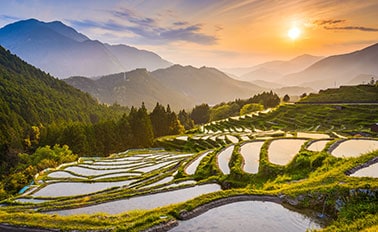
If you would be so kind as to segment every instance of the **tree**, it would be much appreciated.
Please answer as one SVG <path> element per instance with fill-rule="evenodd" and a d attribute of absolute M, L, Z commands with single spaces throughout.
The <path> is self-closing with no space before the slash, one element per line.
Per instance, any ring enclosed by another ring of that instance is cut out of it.
<path fill-rule="evenodd" d="M 195 124 L 203 124 L 209 122 L 210 116 L 210 108 L 208 104 L 202 104 L 194 107 L 190 115 L 190 116 L 193 120 Z"/>
<path fill-rule="evenodd" d="M 302 93 L 304 94 L 300 95 L 300 98 L 303 98 L 307 96 L 307 93 Z"/>
<path fill-rule="evenodd" d="M 288 94 L 286 94 L 283 98 L 284 103 L 285 102 L 289 102 L 290 100 L 290 98 Z"/>
<path fill-rule="evenodd" d="M 247 104 L 242 107 L 240 111 L 240 115 L 243 115 L 258 111 L 262 111 L 264 108 L 264 106 L 260 104 L 256 103 L 249 103 L 251 104 Z"/>
<path fill-rule="evenodd" d="M 150 116 L 151 121 L 153 129 L 154 134 L 156 137 L 160 137 L 161 136 L 166 135 L 169 127 L 168 116 L 166 111 L 164 107 L 158 103 L 157 103 L 155 107 L 151 113 Z"/>
<path fill-rule="evenodd" d="M 135 147 L 149 147 L 152 145 L 154 137 L 152 125 L 150 118 L 145 107 L 144 103 L 142 103 L 142 107 L 137 110 L 133 107 L 131 109 L 129 116 L 129 121 L 131 130 L 133 135 L 133 139 L 132 144 Z"/>
<path fill-rule="evenodd" d="M 248 103 L 259 103 L 265 106 L 264 107 L 264 108 L 268 108 L 275 107 L 280 104 L 280 99 L 277 94 L 271 91 L 269 92 L 264 92 L 260 94 L 258 94 L 254 96 L 250 99 L 249 98 Z"/>
<path fill-rule="evenodd" d="M 180 122 L 184 127 L 187 130 L 192 129 L 194 126 L 194 122 L 190 117 L 190 116 L 185 110 L 181 110 L 180 112 L 179 110 L 178 118 Z"/>

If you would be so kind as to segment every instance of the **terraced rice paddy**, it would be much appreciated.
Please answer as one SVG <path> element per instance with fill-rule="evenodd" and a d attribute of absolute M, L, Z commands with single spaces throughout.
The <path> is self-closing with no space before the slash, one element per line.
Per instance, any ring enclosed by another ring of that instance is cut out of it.
<path fill-rule="evenodd" d="M 328 140 L 317 140 L 319 141 L 315 141 L 310 144 L 307 148 L 307 149 L 311 151 L 315 151 L 318 152 L 323 150 L 328 142 L 330 141 Z"/>
<path fill-rule="evenodd" d="M 228 165 L 233 151 L 234 150 L 234 146 L 233 145 L 228 147 L 219 153 L 217 158 L 217 162 L 220 169 L 223 174 L 230 174 L 230 169 Z"/>
<path fill-rule="evenodd" d="M 336 157 L 346 158 L 351 157 L 356 157 L 361 155 L 362 154 L 370 152 L 378 149 L 378 140 L 357 139 L 349 139 L 351 140 L 346 140 L 340 143 L 339 145 L 330 153 Z"/>
<path fill-rule="evenodd" d="M 221 190 L 219 184 L 209 184 L 205 185 L 202 185 L 171 191 L 154 194 L 143 196 L 139 196 L 127 199 L 114 201 L 109 202 L 92 206 L 85 207 L 74 209 L 58 211 L 51 212 L 62 215 L 83 214 L 91 214 L 101 212 L 112 214 L 117 214 L 119 213 L 136 209 L 151 209 L 163 206 L 186 201 L 190 199 L 194 198 L 203 194 L 209 193 Z"/>
<path fill-rule="evenodd" d="M 313 133 L 297 132 L 297 137 L 303 138 L 320 139 L 326 139 L 330 138 L 330 136 L 326 134 Z"/>
<path fill-rule="evenodd" d="M 367 167 L 360 169 L 354 173 L 349 176 L 358 177 L 365 177 L 378 178 L 378 162 Z"/>
<path fill-rule="evenodd" d="M 189 175 L 193 175 L 197 169 L 198 165 L 199 165 L 203 158 L 211 152 L 213 151 L 207 151 L 209 152 L 205 152 L 202 154 L 197 158 L 188 166 L 186 167 L 185 172 Z"/>
<path fill-rule="evenodd" d="M 79 162 L 61 166 L 57 171 L 49 170 L 43 178 L 45 183 L 35 190 L 25 195 L 26 197 L 43 198 L 75 197 L 77 196 L 97 193 L 119 188 L 131 189 L 145 183 L 143 187 L 151 188 L 155 186 L 164 185 L 174 180 L 173 173 L 178 167 L 180 163 L 192 157 L 194 154 L 184 153 L 176 153 L 161 151 L 152 153 L 148 152 L 143 154 L 138 153 L 129 157 L 127 153 L 117 155 L 112 158 L 85 158 L 79 160 Z M 162 174 L 161 170 L 167 170 Z"/>
<path fill-rule="evenodd" d="M 258 172 L 259 165 L 260 153 L 261 148 L 264 143 L 263 141 L 258 141 L 254 142 L 250 142 L 245 144 L 241 146 L 241 150 L 240 152 L 243 157 L 244 161 L 243 172 L 244 170 L 247 174 L 248 173 L 254 174 Z"/>
<path fill-rule="evenodd" d="M 244 232 L 255 231 L 274 232 L 278 231 L 297 232 L 302 232 L 307 230 L 305 229 L 318 229 L 322 226 L 316 221 L 315 217 L 307 217 L 302 214 L 295 212 L 285 208 L 279 204 L 271 202 L 249 201 L 239 202 L 224 205 L 213 209 L 187 221 L 180 221 L 178 226 L 173 228 L 171 232 L 208 231 L 239 231 Z"/>
<path fill-rule="evenodd" d="M 303 151 L 312 155 L 311 151 L 323 151 L 327 143 L 336 148 L 331 151 L 334 156 L 345 158 L 353 156 L 359 156 L 363 153 L 378 149 L 378 140 L 356 139 L 348 139 L 344 141 L 334 140 L 325 134 L 317 133 L 273 131 L 265 131 L 238 127 L 238 129 L 219 130 L 211 129 L 217 133 L 211 134 L 196 134 L 178 138 L 167 137 L 161 141 L 161 145 L 167 149 L 152 149 L 132 150 L 112 155 L 106 158 L 90 157 L 78 159 L 78 162 L 62 165 L 55 170 L 47 170 L 39 176 L 38 185 L 33 186 L 32 190 L 24 194 L 15 200 L 15 204 L 28 210 L 39 210 L 50 214 L 71 215 L 101 213 L 116 214 L 139 209 L 153 209 L 190 200 L 201 195 L 222 191 L 220 179 L 229 177 L 233 175 L 234 164 L 230 160 L 239 157 L 242 161 L 238 163 L 239 170 L 253 178 L 258 177 L 259 166 L 266 164 L 260 162 L 260 157 L 267 153 L 269 163 L 276 164 L 283 168 L 292 161 L 295 156 Z M 212 231 L 225 230 L 250 231 L 252 224 L 254 229 L 261 231 L 303 231 L 309 228 L 320 228 L 320 226 L 310 218 L 289 210 L 276 203 L 250 201 L 234 203 L 215 208 L 199 216 L 187 221 L 180 221 L 178 226 L 171 231 L 190 231 L 207 230 Z M 377 178 L 378 168 L 377 163 L 353 173 L 351 177 L 370 177 Z M 306 147 L 302 147 L 308 140 L 312 143 Z M 185 150 L 190 143 L 191 150 Z M 232 123 L 231 119 L 222 123 Z M 178 144 L 171 141 L 181 141 Z M 205 170 L 197 169 L 203 166 Z"/>
<path fill-rule="evenodd" d="M 119 182 L 99 182 L 91 183 L 69 182 L 65 182 L 51 183 L 31 195 L 35 197 L 58 197 L 69 196 L 82 195 L 96 192 L 110 188 L 116 187 L 120 187 L 129 185 L 132 181 L 121 181 Z"/>
<path fill-rule="evenodd" d="M 283 139 L 279 140 L 273 140 L 270 145 L 268 151 L 269 162 L 280 165 L 285 165 L 289 163 L 292 159 L 299 151 L 301 147 L 306 141 L 307 140 L 301 139 Z"/>

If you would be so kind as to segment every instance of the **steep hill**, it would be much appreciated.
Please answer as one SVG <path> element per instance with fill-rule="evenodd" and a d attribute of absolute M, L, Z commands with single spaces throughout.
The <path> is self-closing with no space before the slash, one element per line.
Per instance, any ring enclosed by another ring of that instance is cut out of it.
<path fill-rule="evenodd" d="M 64 80 L 65 82 L 90 94 L 95 97 L 101 102 L 111 104 L 115 102 L 125 106 L 139 105 L 144 102 L 147 108 L 152 108 L 158 102 L 164 105 L 170 104 L 171 108 L 176 110 L 192 108 L 194 105 L 203 103 L 214 104 L 224 101 L 229 101 L 238 98 L 247 98 L 266 89 L 246 82 L 237 81 L 231 78 L 216 69 L 203 67 L 199 69 L 189 66 L 175 65 L 166 69 L 160 69 L 153 72 L 149 72 L 144 69 L 138 69 L 133 71 L 104 76 L 97 80 L 81 77 L 72 77 Z"/>
<path fill-rule="evenodd" d="M 149 70 L 154 70 L 160 68 L 167 67 L 171 64 L 156 54 L 151 52 L 124 45 L 114 45 L 104 44 L 99 41 L 90 40 L 89 38 L 64 24 L 56 21 L 47 23 L 32 19 L 28 19 L 10 24 L 0 29 L 0 44 L 29 63 L 60 78 L 66 78 L 73 75 L 88 76 L 98 76 L 131 70 L 137 68 L 146 68 Z"/>
<path fill-rule="evenodd" d="M 347 83 L 360 74 L 366 74 L 374 76 L 378 76 L 378 43 L 361 50 L 346 54 L 332 56 L 322 59 L 301 72 L 287 75 L 280 80 L 290 85 L 298 85 L 310 87 L 316 89 L 339 86 Z"/>
<path fill-rule="evenodd" d="M 354 103 L 352 102 L 359 103 L 378 103 L 378 85 L 359 85 L 357 86 L 342 86 L 339 88 L 333 88 L 324 90 L 320 90 L 318 94 L 311 94 L 306 97 L 299 102 L 302 103 Z"/>
<path fill-rule="evenodd" d="M 25 132 L 30 126 L 35 125 L 72 121 L 90 122 L 94 118 L 99 119 L 103 117 L 111 115 L 107 107 L 100 105 L 90 96 L 66 84 L 65 82 L 58 80 L 26 63 L 0 46 L 0 146 L 6 144 L 12 148 L 17 148 L 22 147 L 21 142 Z"/>

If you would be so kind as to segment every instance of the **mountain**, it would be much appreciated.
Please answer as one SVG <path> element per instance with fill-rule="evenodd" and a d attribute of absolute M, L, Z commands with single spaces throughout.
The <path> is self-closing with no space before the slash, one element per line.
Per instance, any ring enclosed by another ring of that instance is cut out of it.
<path fill-rule="evenodd" d="M 297 72 L 303 70 L 309 66 L 320 60 L 322 57 L 305 54 L 300 56 L 299 56 L 287 61 L 280 61 L 282 60 L 272 61 L 268 62 L 257 65 L 253 67 L 253 70 L 239 77 L 239 79 L 245 81 L 262 80 L 276 82 L 283 76 L 287 74 Z"/>
<path fill-rule="evenodd" d="M 220 103 L 218 102 L 233 100 L 237 98 L 248 98 L 255 94 L 265 90 L 265 89 L 259 86 L 246 82 L 239 81 L 231 78 L 222 72 L 214 68 L 202 67 L 198 69 L 190 66 L 184 67 L 180 65 L 175 65 L 165 69 L 160 69 L 153 72 L 153 75 L 158 79 L 166 86 L 170 88 L 178 91 L 182 94 L 194 100 L 196 104 L 202 103 L 215 104 Z"/>
<path fill-rule="evenodd" d="M 193 102 L 185 96 L 165 86 L 161 83 L 149 72 L 145 69 L 137 69 L 132 71 L 104 76 L 96 80 L 84 77 L 72 77 L 63 80 L 68 84 L 90 94 L 96 98 L 101 102 L 109 104 L 117 103 L 126 106 L 140 106 L 144 102 L 147 108 L 152 109 L 156 104 L 158 102 L 162 104 L 169 104 L 174 110 L 182 109 L 188 106 L 192 106 Z"/>
<path fill-rule="evenodd" d="M 171 64 L 156 54 L 151 52 L 124 45 L 112 45 L 101 43 L 100 41 L 92 40 L 68 26 L 60 22 L 42 22 L 35 19 L 29 19 L 10 24 L 0 29 L 0 44 L 29 63 L 59 78 L 66 78 L 73 75 L 82 76 L 100 76 L 113 73 L 128 71 L 137 68 L 145 68 L 149 70 L 153 70 L 170 66 Z"/>
<path fill-rule="evenodd" d="M 350 53 L 339 55 L 330 56 L 319 61 L 302 71 L 284 76 L 281 80 L 289 85 L 296 85 L 307 86 L 315 89 L 319 89 L 347 84 L 360 74 L 367 74 L 373 76 L 378 76 L 378 43 L 360 50 Z"/>
<path fill-rule="evenodd" d="M 184 109 L 189 109 L 197 104 L 206 103 L 211 105 L 224 101 L 229 101 L 238 98 L 247 98 L 266 89 L 252 84 L 232 79 L 225 74 L 213 68 L 202 67 L 198 69 L 190 66 L 173 65 L 171 67 L 150 72 L 144 69 L 138 69 L 133 71 L 105 76 L 95 80 L 83 77 L 72 77 L 64 80 L 65 82 L 94 96 L 101 102 L 109 104 L 116 103 L 127 106 L 137 106 L 144 102 L 147 108 L 152 109 L 158 101 L 162 105 L 170 104 L 171 108 L 175 110 Z"/>
<path fill-rule="evenodd" d="M 88 94 L 76 89 L 62 81 L 57 79 L 26 63 L 0 46 L 0 146 L 1 153 L 3 146 L 13 149 L 20 149 L 23 145 L 23 138 L 31 126 L 47 125 L 52 123 L 71 122 L 85 122 L 89 123 L 109 116 L 114 115 L 115 111 L 111 111 L 108 107 L 99 104 Z"/>
<path fill-rule="evenodd" d="M 366 74 L 359 74 L 348 82 L 345 84 L 350 85 L 354 85 L 365 84 L 370 83 L 373 79 L 373 81 L 377 81 L 378 80 L 378 76 L 376 75 L 377 76 Z"/>

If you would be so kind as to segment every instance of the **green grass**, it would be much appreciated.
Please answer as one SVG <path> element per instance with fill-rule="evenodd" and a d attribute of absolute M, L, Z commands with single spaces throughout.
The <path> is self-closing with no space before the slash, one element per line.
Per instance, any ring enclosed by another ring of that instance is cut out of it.
<path fill-rule="evenodd" d="M 363 102 L 374 103 L 372 102 L 378 103 L 378 86 L 370 85 L 359 85 L 357 86 L 342 86 L 337 89 L 330 89 L 322 90 L 317 94 L 311 94 L 306 97 L 299 102 L 302 103 L 308 103 L 337 102 L 335 103 L 342 102 Z"/>

